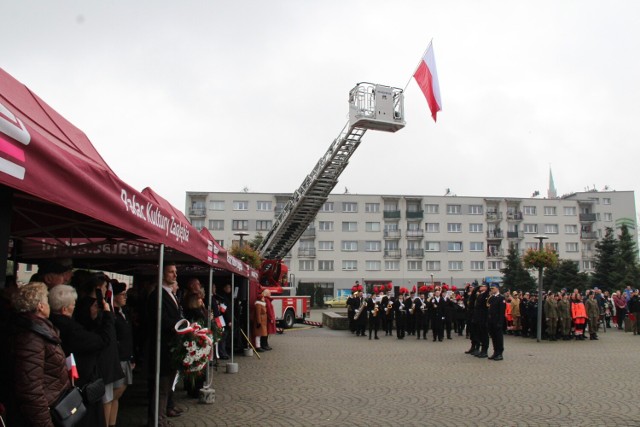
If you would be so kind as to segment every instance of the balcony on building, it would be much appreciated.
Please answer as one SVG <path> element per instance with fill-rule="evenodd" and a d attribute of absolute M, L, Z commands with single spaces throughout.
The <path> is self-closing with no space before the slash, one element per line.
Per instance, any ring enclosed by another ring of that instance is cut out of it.
<path fill-rule="evenodd" d="M 582 240 L 596 240 L 598 239 L 597 232 L 592 232 L 582 231 L 580 236 Z"/>
<path fill-rule="evenodd" d="M 298 257 L 301 258 L 305 257 L 308 258 L 315 258 L 316 254 L 316 248 L 298 248 Z"/>
<path fill-rule="evenodd" d="M 582 251 L 582 252 L 581 256 L 583 260 L 587 260 L 594 259 L 595 257 L 595 251 Z"/>
<path fill-rule="evenodd" d="M 401 230 L 399 229 L 395 229 L 397 230 L 384 230 L 384 238 L 387 239 L 397 239 L 401 238 Z"/>
<path fill-rule="evenodd" d="M 596 214 L 594 213 L 580 213 L 579 216 L 579 221 L 582 222 L 595 222 L 596 220 Z"/>
<path fill-rule="evenodd" d="M 386 219 L 400 219 L 401 217 L 401 211 L 399 210 L 385 210 L 383 213 L 383 218 Z"/>
<path fill-rule="evenodd" d="M 424 217 L 424 211 L 422 210 L 406 210 L 405 213 L 407 219 L 423 219 Z"/>
<path fill-rule="evenodd" d="M 315 238 L 316 236 L 316 228 L 314 227 L 309 227 L 302 233 L 301 238 Z"/>
<path fill-rule="evenodd" d="M 193 218 L 201 217 L 205 217 L 206 215 L 206 208 L 202 207 L 193 207 L 189 209 L 189 216 Z"/>
<path fill-rule="evenodd" d="M 507 238 L 510 239 L 523 239 L 524 236 L 522 231 L 507 231 Z"/>
<path fill-rule="evenodd" d="M 522 221 L 523 219 L 523 214 L 521 211 L 518 211 L 514 212 L 507 212 L 507 220 L 510 221 Z"/>
<path fill-rule="evenodd" d="M 384 252 L 384 258 L 388 258 L 397 259 L 401 258 L 402 254 L 401 253 L 401 249 L 385 249 Z"/>
<path fill-rule="evenodd" d="M 406 231 L 406 238 L 409 239 L 420 239 L 424 237 L 424 230 L 420 229 L 411 229 Z"/>
<path fill-rule="evenodd" d="M 503 218 L 502 212 L 491 211 L 487 211 L 486 214 L 486 220 L 491 222 L 494 221 L 501 221 Z"/>
<path fill-rule="evenodd" d="M 406 257 L 409 258 L 423 258 L 424 256 L 424 249 L 407 249 L 406 252 Z"/>
<path fill-rule="evenodd" d="M 502 230 L 497 229 L 495 230 L 489 230 L 485 233 L 487 234 L 487 239 L 491 240 L 494 239 L 502 239 L 504 236 L 504 234 Z"/>
<path fill-rule="evenodd" d="M 503 258 L 504 256 L 504 252 L 502 248 L 491 248 L 487 250 L 487 257 L 490 258 Z"/>

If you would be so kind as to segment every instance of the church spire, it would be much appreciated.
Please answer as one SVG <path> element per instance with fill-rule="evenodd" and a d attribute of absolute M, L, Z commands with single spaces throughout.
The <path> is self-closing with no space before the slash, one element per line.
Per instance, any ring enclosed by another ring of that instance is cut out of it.
<path fill-rule="evenodd" d="M 557 198 L 557 194 L 555 186 L 552 171 L 550 167 L 549 174 L 549 184 L 547 194 L 547 198 L 552 199 L 553 199 Z"/>

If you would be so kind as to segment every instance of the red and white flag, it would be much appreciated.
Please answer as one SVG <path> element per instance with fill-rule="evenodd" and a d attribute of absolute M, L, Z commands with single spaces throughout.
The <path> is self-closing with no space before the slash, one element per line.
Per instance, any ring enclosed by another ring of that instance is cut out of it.
<path fill-rule="evenodd" d="M 441 110 L 442 108 L 438 78 L 436 67 L 434 52 L 432 43 L 430 43 L 418 67 L 413 76 L 421 89 L 427 100 L 434 121 L 436 121 L 437 112 Z"/>
<path fill-rule="evenodd" d="M 221 313 L 225 313 L 227 309 L 227 306 L 225 304 L 221 303 L 219 305 L 219 309 Z"/>
<path fill-rule="evenodd" d="M 66 359 L 65 361 L 67 369 L 69 372 L 70 378 L 72 381 L 79 378 L 79 376 L 75 360 L 73 353 L 71 353 Z"/>
<path fill-rule="evenodd" d="M 222 329 L 223 328 L 226 326 L 226 323 L 223 317 L 222 316 L 218 316 L 214 318 L 217 326 Z"/>

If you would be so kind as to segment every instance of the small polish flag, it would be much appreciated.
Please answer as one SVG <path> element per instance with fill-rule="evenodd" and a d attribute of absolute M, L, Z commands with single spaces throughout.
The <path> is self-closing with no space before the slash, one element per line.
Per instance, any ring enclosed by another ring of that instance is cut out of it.
<path fill-rule="evenodd" d="M 73 353 L 71 353 L 66 359 L 65 361 L 67 369 L 69 372 L 71 380 L 74 380 L 79 378 L 79 376 L 75 360 Z"/>
<path fill-rule="evenodd" d="M 430 43 L 417 69 L 413 75 L 415 79 L 427 100 L 434 121 L 436 121 L 438 111 L 442 110 L 442 104 L 436 67 L 434 52 L 432 43 Z"/>
<path fill-rule="evenodd" d="M 221 316 L 219 316 L 215 318 L 216 325 L 220 328 L 222 328 L 227 325 L 223 317 Z"/>
<path fill-rule="evenodd" d="M 227 306 L 224 304 L 219 304 L 219 308 L 221 313 L 225 313 L 227 309 Z"/>

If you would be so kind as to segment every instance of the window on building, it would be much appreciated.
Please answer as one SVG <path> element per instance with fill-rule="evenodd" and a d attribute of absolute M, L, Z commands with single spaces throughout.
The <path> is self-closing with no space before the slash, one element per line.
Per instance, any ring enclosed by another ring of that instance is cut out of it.
<path fill-rule="evenodd" d="M 471 261 L 470 264 L 470 269 L 474 271 L 480 271 L 484 270 L 484 261 Z"/>
<path fill-rule="evenodd" d="M 400 262 L 396 260 L 395 261 L 387 260 L 385 262 L 385 271 L 396 271 L 400 270 Z"/>
<path fill-rule="evenodd" d="M 565 224 L 565 234 L 577 234 L 578 232 L 578 226 L 575 224 Z"/>
<path fill-rule="evenodd" d="M 271 211 L 272 209 L 272 202 L 270 201 L 257 201 L 257 210 L 260 211 Z"/>
<path fill-rule="evenodd" d="M 565 217 L 566 216 L 576 216 L 576 214 L 577 210 L 575 206 L 565 206 L 563 209 Z"/>
<path fill-rule="evenodd" d="M 579 250 L 579 244 L 576 242 L 566 242 L 566 252 L 578 252 Z"/>
<path fill-rule="evenodd" d="M 347 213 L 357 213 L 358 211 L 358 204 L 355 202 L 343 202 L 342 205 L 342 212 Z"/>
<path fill-rule="evenodd" d="M 441 269 L 441 265 L 440 261 L 426 261 L 426 270 L 429 271 L 440 271 Z"/>
<path fill-rule="evenodd" d="M 209 220 L 209 225 L 208 229 L 213 230 L 219 231 L 224 230 L 224 220 Z"/>
<path fill-rule="evenodd" d="M 332 260 L 318 260 L 318 271 L 333 271 L 334 269 L 334 261 Z"/>
<path fill-rule="evenodd" d="M 248 210 L 249 206 L 249 202 L 245 200 L 243 201 L 233 201 L 233 210 L 236 211 L 244 211 Z"/>
<path fill-rule="evenodd" d="M 526 242 L 525 245 L 525 250 L 529 250 L 530 249 L 535 250 L 539 250 L 539 243 L 537 242 Z"/>
<path fill-rule="evenodd" d="M 345 221 L 343 221 L 342 224 L 342 231 L 345 232 L 353 232 L 357 231 L 357 222 Z"/>
<path fill-rule="evenodd" d="M 302 271 L 313 271 L 314 269 L 314 260 L 299 260 L 299 270 Z"/>
<path fill-rule="evenodd" d="M 498 261 L 500 260 L 496 261 L 488 261 L 488 270 L 492 271 L 496 271 L 501 269 L 502 267 L 502 261 Z"/>
<path fill-rule="evenodd" d="M 198 230 L 201 230 L 205 225 L 205 220 L 203 219 L 192 219 L 191 222 L 192 226 Z"/>
<path fill-rule="evenodd" d="M 379 232 L 381 231 L 381 227 L 380 222 L 366 222 L 365 225 L 365 231 L 370 232 Z"/>
<path fill-rule="evenodd" d="M 358 249 L 358 242 L 356 241 L 352 241 L 346 240 L 341 242 L 341 245 L 342 251 L 357 251 Z"/>
<path fill-rule="evenodd" d="M 481 215 L 484 213 L 484 209 L 483 205 L 469 205 L 469 214 L 472 215 Z"/>
<path fill-rule="evenodd" d="M 460 233 L 462 230 L 462 224 L 460 223 L 448 223 L 447 226 L 447 232 L 452 233 Z"/>
<path fill-rule="evenodd" d="M 469 226 L 469 232 L 472 233 L 482 233 L 483 231 L 483 224 L 481 223 L 470 223 Z"/>
<path fill-rule="evenodd" d="M 318 227 L 319 231 L 333 231 L 333 221 L 319 221 L 319 225 Z"/>
<path fill-rule="evenodd" d="M 556 224 L 545 224 L 544 229 L 545 234 L 558 234 L 558 225 Z"/>
<path fill-rule="evenodd" d="M 219 211 L 224 211 L 225 209 L 225 203 L 224 201 L 216 200 L 211 200 L 209 203 L 209 208 L 210 210 Z"/>
<path fill-rule="evenodd" d="M 470 251 L 475 252 L 480 252 L 484 251 L 484 242 L 470 242 Z"/>
<path fill-rule="evenodd" d="M 603 205 L 611 205 L 611 198 L 604 198 L 602 199 L 603 201 Z"/>
<path fill-rule="evenodd" d="M 463 248 L 463 243 L 461 242 L 449 242 L 447 243 L 448 247 L 448 252 L 462 252 Z"/>
<path fill-rule="evenodd" d="M 318 250 L 323 251 L 333 251 L 334 242 L 332 241 L 318 241 Z"/>
<path fill-rule="evenodd" d="M 397 231 L 399 230 L 397 222 L 391 222 L 389 223 L 385 223 L 384 226 L 384 231 Z"/>
<path fill-rule="evenodd" d="M 462 208 L 461 210 L 461 205 L 455 204 L 448 204 L 447 207 L 447 214 L 452 215 L 457 215 L 461 214 Z"/>
<path fill-rule="evenodd" d="M 549 242 L 548 244 L 547 242 L 545 246 L 549 248 L 557 253 L 559 250 L 559 244 L 556 242 Z"/>
<path fill-rule="evenodd" d="M 379 213 L 380 211 L 380 204 L 378 203 L 365 203 L 365 212 L 368 213 Z"/>
<path fill-rule="evenodd" d="M 591 260 L 583 260 L 583 270 L 589 271 L 594 270 L 594 262 Z"/>
<path fill-rule="evenodd" d="M 536 206 L 523 206 L 523 211 L 524 215 L 537 215 Z"/>
<path fill-rule="evenodd" d="M 399 241 L 397 240 L 385 240 L 385 244 L 384 249 L 386 250 L 390 250 L 394 251 L 399 249 Z"/>
<path fill-rule="evenodd" d="M 421 271 L 422 269 L 422 261 L 410 260 L 407 263 L 407 267 L 408 271 Z"/>
<path fill-rule="evenodd" d="M 369 260 L 365 261 L 365 270 L 370 271 L 380 271 L 381 269 L 381 261 L 377 260 Z"/>
<path fill-rule="evenodd" d="M 555 206 L 545 206 L 544 209 L 544 215 L 547 216 L 553 216 L 557 215 Z"/>
<path fill-rule="evenodd" d="M 524 224 L 524 233 L 527 234 L 537 234 L 538 232 L 538 228 L 537 224 Z"/>
<path fill-rule="evenodd" d="M 343 260 L 342 263 L 342 270 L 345 271 L 356 271 L 357 269 L 357 261 L 355 260 Z"/>
<path fill-rule="evenodd" d="M 272 220 L 257 220 L 256 223 L 256 230 L 259 231 L 267 231 L 271 229 L 272 225 Z"/>
<path fill-rule="evenodd" d="M 384 204 L 384 211 L 387 212 L 394 212 L 399 210 L 398 207 L 398 205 L 396 201 L 386 201 Z"/>
<path fill-rule="evenodd" d="M 430 214 L 438 214 L 439 212 L 439 205 L 437 204 L 425 204 L 425 213 Z"/>
<path fill-rule="evenodd" d="M 377 252 L 381 251 L 381 242 L 379 241 L 365 241 L 365 251 L 370 252 Z"/>
<path fill-rule="evenodd" d="M 451 271 L 459 271 L 463 269 L 463 261 L 448 261 L 448 270 Z"/>
<path fill-rule="evenodd" d="M 612 213 L 605 213 L 603 214 L 604 216 L 604 221 L 611 222 L 613 220 L 612 217 Z"/>
<path fill-rule="evenodd" d="M 425 251 L 432 252 L 440 252 L 440 242 L 428 241 L 426 242 L 425 243 Z"/>
<path fill-rule="evenodd" d="M 439 233 L 439 223 L 427 223 L 425 224 L 426 228 L 426 232 L 429 233 Z"/>
<path fill-rule="evenodd" d="M 33 264 L 25 264 L 25 272 L 32 272 L 33 270 Z"/>
<path fill-rule="evenodd" d="M 334 203 L 332 202 L 325 202 L 322 206 L 320 211 L 323 212 L 334 212 Z"/>
<path fill-rule="evenodd" d="M 248 230 L 248 220 L 233 220 L 232 223 L 232 230 L 237 230 L 241 231 L 244 230 Z"/>

